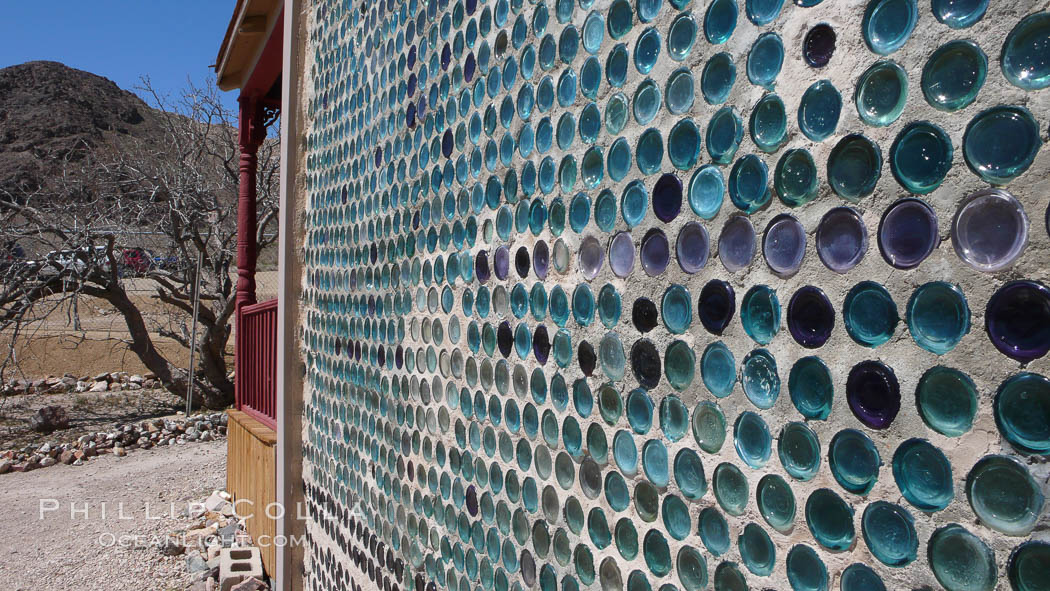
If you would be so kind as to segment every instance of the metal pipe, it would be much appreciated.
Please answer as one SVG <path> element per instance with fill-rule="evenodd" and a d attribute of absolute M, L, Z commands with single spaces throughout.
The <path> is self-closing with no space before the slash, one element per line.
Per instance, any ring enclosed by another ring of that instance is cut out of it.
<path fill-rule="evenodd" d="M 191 335 L 191 345 L 189 367 L 188 371 L 189 375 L 189 382 L 187 391 L 186 406 L 186 418 L 190 416 L 192 407 L 192 403 L 195 381 L 195 361 L 197 345 L 197 331 L 199 310 L 200 292 L 200 277 L 202 268 L 203 252 L 199 250 L 198 255 L 194 279 L 192 324 Z"/>

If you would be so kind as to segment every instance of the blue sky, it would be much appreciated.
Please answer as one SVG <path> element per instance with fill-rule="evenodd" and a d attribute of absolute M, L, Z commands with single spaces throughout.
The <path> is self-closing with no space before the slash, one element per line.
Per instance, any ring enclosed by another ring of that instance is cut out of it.
<path fill-rule="evenodd" d="M 199 84 L 215 76 L 209 65 L 213 64 L 235 4 L 233 0 L 3 0 L 3 15 L 0 19 L 0 68 L 33 60 L 53 60 L 109 78 L 122 88 L 134 92 L 141 76 L 148 75 L 158 89 L 174 95 L 186 85 L 187 76 Z M 225 93 L 229 106 L 235 105 L 236 92 Z"/>

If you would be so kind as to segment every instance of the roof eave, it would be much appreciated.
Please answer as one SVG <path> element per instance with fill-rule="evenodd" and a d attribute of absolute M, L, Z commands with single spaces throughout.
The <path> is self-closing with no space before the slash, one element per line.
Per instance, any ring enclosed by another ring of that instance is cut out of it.
<path fill-rule="evenodd" d="M 263 51 L 279 20 L 284 4 L 283 0 L 238 0 L 233 16 L 228 27 L 218 54 L 215 67 L 218 87 L 224 91 L 242 88 L 255 68 Z"/>

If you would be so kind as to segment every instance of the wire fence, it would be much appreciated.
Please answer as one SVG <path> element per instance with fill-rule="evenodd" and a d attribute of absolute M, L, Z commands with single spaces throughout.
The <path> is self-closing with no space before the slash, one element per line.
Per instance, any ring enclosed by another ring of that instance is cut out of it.
<path fill-rule="evenodd" d="M 181 254 L 173 252 L 170 246 L 170 237 L 162 233 L 124 230 L 116 233 L 122 237 L 115 250 L 122 278 L 123 287 L 130 293 L 142 296 L 157 292 L 158 284 L 147 276 L 151 269 L 161 268 L 192 276 L 196 260 L 185 260 Z M 277 269 L 278 265 L 276 233 L 266 234 L 269 245 L 258 252 L 256 280 L 258 302 L 275 298 L 278 290 Z M 43 260 L 54 254 L 48 247 L 26 243 L 18 256 L 27 261 Z M 237 279 L 237 267 L 230 267 L 230 278 L 235 287 Z M 0 282 L 8 275 L 0 273 Z"/>
<path fill-rule="evenodd" d="M 276 268 L 269 269 L 257 269 L 256 276 L 256 299 L 261 302 L 277 297 L 279 285 L 279 275 Z M 158 284 L 153 280 L 146 277 L 125 277 L 123 281 L 125 289 L 130 293 L 138 295 L 148 295 L 157 291 Z M 232 285 L 236 286 L 237 278 L 237 268 L 230 269 L 230 278 Z"/>

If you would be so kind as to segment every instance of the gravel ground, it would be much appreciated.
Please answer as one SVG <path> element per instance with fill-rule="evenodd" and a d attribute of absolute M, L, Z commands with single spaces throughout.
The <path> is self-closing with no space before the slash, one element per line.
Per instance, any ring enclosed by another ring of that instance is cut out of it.
<path fill-rule="evenodd" d="M 164 557 L 151 544 L 171 533 L 183 531 L 191 521 L 181 516 L 191 502 L 201 502 L 211 491 L 225 487 L 226 440 L 134 451 L 122 459 L 108 454 L 79 467 L 60 465 L 35 471 L 0 476 L 0 557 L 0 578 L 3 588 L 15 591 L 34 591 L 78 589 L 167 591 L 185 589 L 194 581 L 185 570 L 185 557 Z M 55 499 L 58 508 L 41 516 L 41 499 Z M 71 507 L 74 502 L 79 513 L 71 517 Z M 123 504 L 122 519 L 118 509 Z"/>

